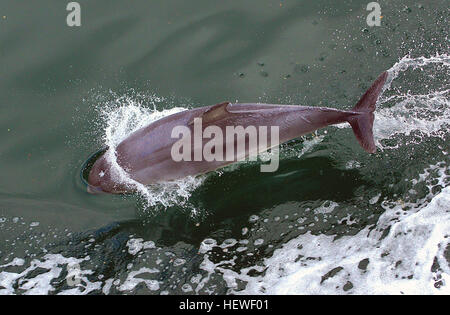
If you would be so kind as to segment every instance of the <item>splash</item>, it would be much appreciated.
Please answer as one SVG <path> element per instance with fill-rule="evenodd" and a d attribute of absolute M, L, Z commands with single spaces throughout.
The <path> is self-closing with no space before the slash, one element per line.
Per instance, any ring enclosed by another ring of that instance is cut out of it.
<path fill-rule="evenodd" d="M 187 177 L 183 179 L 172 182 L 148 185 L 144 185 L 132 179 L 129 175 L 117 162 L 116 149 L 119 144 L 132 133 L 164 117 L 186 110 L 184 107 L 174 107 L 170 109 L 157 110 L 157 105 L 166 102 L 164 98 L 159 97 L 152 95 L 142 100 L 142 97 L 118 96 L 111 92 L 113 99 L 99 105 L 98 110 L 103 123 L 104 134 L 103 139 L 104 144 L 109 148 L 105 154 L 105 156 L 111 165 L 111 176 L 117 181 L 137 191 L 144 201 L 146 208 L 160 205 L 167 207 L 175 204 L 182 205 L 188 200 L 191 194 L 203 181 L 204 177 Z"/>
<path fill-rule="evenodd" d="M 443 137 L 447 131 L 450 120 L 450 106 L 449 102 L 450 92 L 448 79 L 450 72 L 450 55 L 434 55 L 436 56 L 414 58 L 408 55 L 401 59 L 388 70 L 389 75 L 377 104 L 373 129 L 375 142 L 379 149 L 395 149 L 402 145 L 400 139 L 405 136 L 409 136 L 414 133 L 421 133 L 421 141 L 427 137 Z M 404 91 L 408 79 L 403 77 L 410 74 L 415 70 L 420 70 L 420 73 L 413 73 L 422 81 L 428 80 L 433 82 L 433 88 L 425 83 L 425 88 L 429 91 L 424 94 L 414 94 L 409 90 Z M 348 123 L 333 126 L 337 128 L 350 128 Z M 436 71 L 444 75 L 444 79 L 440 80 L 436 78 Z M 386 145 L 383 140 L 394 140 L 395 144 Z M 398 80 L 399 86 L 393 86 Z"/>
<path fill-rule="evenodd" d="M 383 144 L 382 140 L 391 139 L 397 139 L 401 136 L 408 136 L 415 132 L 422 134 L 422 139 L 426 137 L 443 137 L 450 122 L 450 114 L 449 97 L 450 95 L 449 82 L 446 81 L 450 72 L 450 56 L 444 54 L 427 57 L 421 57 L 413 58 L 410 56 L 405 56 L 388 70 L 389 76 L 384 88 L 384 95 L 380 98 L 374 124 L 374 135 L 377 146 L 381 149 L 398 147 L 400 144 L 388 146 Z M 438 86 L 432 88 L 425 84 L 425 88 L 430 91 L 425 94 L 414 94 L 410 91 L 402 92 L 402 87 L 393 87 L 393 82 L 397 79 L 401 79 L 402 74 L 410 74 L 415 70 L 420 70 L 420 73 L 414 74 L 422 81 L 430 80 L 435 82 L 438 81 Z M 438 72 L 445 73 L 444 80 L 436 80 L 436 67 L 438 67 Z M 390 95 L 384 96 L 390 92 L 394 95 Z"/>

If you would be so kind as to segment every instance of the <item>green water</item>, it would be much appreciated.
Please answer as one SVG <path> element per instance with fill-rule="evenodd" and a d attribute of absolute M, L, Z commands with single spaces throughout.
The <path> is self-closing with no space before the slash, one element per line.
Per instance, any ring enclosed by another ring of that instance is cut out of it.
<path fill-rule="evenodd" d="M 253 239 L 263 238 L 266 244 L 249 256 L 239 256 L 234 269 L 257 265 L 288 241 L 306 232 L 338 236 L 355 234 L 366 226 L 374 225 L 385 208 L 367 201 L 379 194 L 390 200 L 407 199 L 408 183 L 431 164 L 448 160 L 448 124 L 440 130 L 440 137 L 422 136 L 417 132 L 403 137 L 406 141 L 382 139 L 387 147 L 392 140 L 395 148 L 369 156 L 358 145 L 350 129 L 329 128 L 322 141 L 297 159 L 308 138 L 290 143 L 283 148 L 279 172 L 272 174 L 259 174 L 259 165 L 250 163 L 207 178 L 200 187 L 192 191 L 187 203 L 146 208 L 140 196 L 88 195 L 80 178 L 81 167 L 89 155 L 103 147 L 104 122 L 99 113 L 107 100 L 122 96 L 159 110 L 177 107 L 192 108 L 227 101 L 258 102 L 351 108 L 378 75 L 407 54 L 416 57 L 449 54 L 448 30 L 448 1 L 379 1 L 383 16 L 381 26 L 369 27 L 366 23 L 366 1 L 86 1 L 81 0 L 81 27 L 66 26 L 66 1 L 20 1 L 4 0 L 0 4 L 0 219 L 0 266 L 17 257 L 25 259 L 26 266 L 32 258 L 42 258 L 46 251 L 79 258 L 89 255 L 88 269 L 95 270 L 90 279 L 125 279 L 129 273 L 127 266 L 154 268 L 158 258 L 170 267 L 157 277 L 159 290 L 151 290 L 142 283 L 128 291 L 113 286 L 110 293 L 183 293 L 181 286 L 200 271 L 199 244 L 207 237 L 219 241 L 241 237 L 251 215 L 259 215 L 259 223 L 250 230 Z M 448 88 L 448 70 L 439 67 L 426 70 L 434 76 L 427 81 L 413 70 L 394 83 L 390 94 L 403 93 L 424 94 Z M 164 254 L 147 254 L 138 258 L 127 253 L 127 240 L 132 237 L 154 242 Z M 332 218 L 319 221 L 305 209 L 318 207 L 328 201 L 339 203 L 341 210 Z M 212 293 L 226 293 L 228 288 L 218 272 L 207 281 Z M 53 294 L 67 289 L 63 273 L 51 283 Z M 228 260 L 234 254 L 212 252 L 215 261 Z M 302 230 L 288 228 L 300 217 L 305 217 Z M 187 262 L 181 267 L 171 266 L 174 257 L 181 257 Z M 164 99 L 154 104 L 149 101 L 153 95 Z M 348 215 L 356 224 L 341 224 Z M 16 285 L 13 291 L 18 294 L 27 292 Z M 358 163 L 358 168 L 345 167 L 352 161 Z M 102 293 L 100 288 L 90 293 Z"/>

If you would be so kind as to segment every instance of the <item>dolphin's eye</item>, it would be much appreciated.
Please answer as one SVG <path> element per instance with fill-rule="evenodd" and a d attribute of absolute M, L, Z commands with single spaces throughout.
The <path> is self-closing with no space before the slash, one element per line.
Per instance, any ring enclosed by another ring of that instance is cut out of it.
<path fill-rule="evenodd" d="M 102 178 L 105 174 L 103 170 L 99 173 L 100 178 L 101 176 Z"/>

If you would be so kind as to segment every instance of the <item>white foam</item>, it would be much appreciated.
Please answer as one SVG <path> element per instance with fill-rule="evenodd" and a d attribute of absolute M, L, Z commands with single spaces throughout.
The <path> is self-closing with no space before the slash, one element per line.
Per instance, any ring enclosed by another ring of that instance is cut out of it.
<path fill-rule="evenodd" d="M 59 254 L 46 254 L 40 259 L 34 259 L 29 263 L 28 267 L 21 272 L 16 273 L 4 271 L 0 272 L 0 287 L 5 288 L 0 290 L 0 295 L 6 295 L 13 294 L 17 291 L 13 287 L 13 283 L 17 283 L 17 290 L 22 291 L 28 295 L 39 295 L 48 294 L 56 290 L 51 282 L 59 277 L 64 269 L 69 269 L 69 265 L 79 265 L 85 260 L 89 260 L 89 256 L 81 259 L 70 257 L 65 257 Z M 70 289 L 59 292 L 58 294 L 87 294 L 92 291 L 99 289 L 101 286 L 101 282 L 91 282 L 87 279 L 87 275 L 92 274 L 92 270 L 87 270 L 79 269 L 77 273 L 77 278 L 80 282 L 77 286 Z M 25 266 L 25 261 L 15 258 L 11 263 L 5 266 Z M 40 268 L 48 270 L 33 277 L 29 276 L 31 272 Z"/>
<path fill-rule="evenodd" d="M 142 250 L 155 248 L 155 243 L 152 241 L 145 241 L 141 238 L 132 238 L 130 239 L 129 239 L 126 245 L 127 245 L 129 254 L 134 255 L 138 253 Z"/>
<path fill-rule="evenodd" d="M 314 213 L 319 214 L 325 214 L 333 212 L 334 210 L 338 205 L 336 202 L 330 201 L 326 201 L 320 206 L 314 210 Z"/>
<path fill-rule="evenodd" d="M 139 283 L 144 283 L 149 290 L 154 291 L 159 290 L 160 283 L 155 280 L 151 280 L 140 278 L 141 274 L 157 274 L 161 272 L 155 268 L 142 267 L 137 270 L 131 270 L 134 264 L 129 264 L 126 279 L 121 283 L 120 279 L 111 278 L 104 280 L 102 275 L 99 275 L 97 279 L 93 281 L 87 277 L 95 272 L 89 269 L 82 269 L 83 262 L 90 260 L 89 256 L 82 258 L 66 257 L 60 254 L 47 254 L 38 259 L 34 259 L 28 262 L 23 259 L 15 258 L 10 262 L 0 266 L 4 270 L 0 272 L 0 295 L 7 295 L 19 293 L 33 295 L 44 295 L 56 292 L 58 295 L 83 295 L 100 291 L 106 294 L 110 293 L 112 287 L 120 291 L 128 291 L 134 289 Z M 141 238 L 130 238 L 127 244 L 130 255 L 136 255 L 145 250 L 154 250 L 156 247 L 153 241 L 148 241 L 144 242 Z M 66 273 L 66 286 L 69 288 L 58 291 L 54 284 L 55 279 L 59 278 Z M 177 257 L 174 261 L 174 266 L 182 266 L 187 261 Z M 13 266 L 22 267 L 22 271 L 16 272 L 4 271 L 9 267 L 15 267 Z M 38 269 L 44 271 L 34 276 L 29 276 Z"/>
<path fill-rule="evenodd" d="M 145 273 L 149 273 L 151 274 L 160 272 L 158 271 L 160 270 L 153 268 L 147 268 L 143 267 L 136 271 L 132 271 L 128 274 L 127 278 L 124 282 L 119 288 L 119 290 L 124 291 L 132 290 L 134 288 L 140 283 L 144 283 L 148 289 L 152 291 L 156 291 L 159 290 L 160 286 L 159 282 L 156 280 L 149 280 L 137 277 L 138 276 Z"/>
<path fill-rule="evenodd" d="M 334 236 L 305 234 L 291 240 L 275 251 L 271 257 L 264 259 L 263 266 L 257 265 L 236 271 L 228 266 L 230 262 L 212 263 L 207 252 L 201 266 L 209 275 L 220 270 L 232 293 L 243 294 L 338 294 L 346 293 L 359 294 L 450 294 L 450 271 L 449 264 L 443 253 L 450 244 L 450 187 L 445 188 L 434 197 L 432 193 L 434 187 L 448 185 L 447 165 L 444 161 L 430 166 L 412 182 L 416 184 L 423 182 L 428 186 L 429 192 L 427 196 L 415 202 L 393 201 L 382 201 L 385 212 L 380 217 L 375 229 L 367 227 L 354 236 L 346 236 L 336 240 Z M 237 291 L 237 280 L 248 282 L 244 291 Z M 250 270 L 265 271 L 263 276 L 250 276 Z M 368 259 L 369 263 L 366 268 L 360 267 L 360 262 Z M 439 268 L 432 267 L 437 260 Z M 383 234 L 387 228 L 389 233 Z"/>

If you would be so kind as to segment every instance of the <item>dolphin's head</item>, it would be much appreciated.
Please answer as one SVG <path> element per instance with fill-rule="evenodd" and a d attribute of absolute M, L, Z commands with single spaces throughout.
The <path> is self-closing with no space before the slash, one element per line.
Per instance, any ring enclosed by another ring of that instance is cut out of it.
<path fill-rule="evenodd" d="M 90 157 L 86 163 L 86 168 L 84 178 L 87 178 L 87 192 L 93 194 L 97 194 L 110 193 L 117 194 L 124 193 L 131 190 L 123 183 L 117 180 L 116 176 L 111 174 L 111 163 L 108 161 L 106 151 L 107 153 L 108 147 L 97 152 Z"/>
<path fill-rule="evenodd" d="M 110 192 L 111 184 L 110 164 L 107 161 L 104 155 L 96 160 L 89 173 L 87 192 L 94 194 L 105 193 Z"/>
<path fill-rule="evenodd" d="M 93 194 L 110 193 L 117 194 L 126 192 L 126 187 L 122 184 L 116 182 L 111 174 L 111 165 L 108 161 L 104 155 L 97 159 L 89 173 L 87 191 Z"/>

